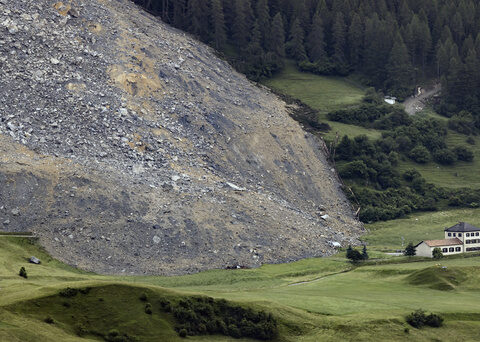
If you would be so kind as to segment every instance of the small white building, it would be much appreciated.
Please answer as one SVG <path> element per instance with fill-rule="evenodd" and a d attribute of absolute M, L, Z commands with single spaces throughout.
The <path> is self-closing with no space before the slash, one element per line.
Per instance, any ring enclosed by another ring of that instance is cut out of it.
<path fill-rule="evenodd" d="M 433 257 L 433 250 L 439 247 L 444 255 L 451 255 L 456 254 L 463 253 L 463 242 L 457 238 L 452 239 L 436 240 L 427 240 L 423 241 L 415 247 L 417 256 Z"/>
<path fill-rule="evenodd" d="M 397 99 L 396 97 L 389 96 L 385 96 L 384 101 L 389 104 L 392 105 L 394 105 L 396 103 Z"/>
<path fill-rule="evenodd" d="M 468 252 L 480 251 L 480 229 L 464 222 L 461 222 L 451 227 L 445 229 L 445 239 L 441 240 L 429 240 L 423 241 L 416 246 L 416 255 L 428 257 L 433 257 L 432 253 L 435 248 L 440 248 L 444 255 L 450 255 Z"/>

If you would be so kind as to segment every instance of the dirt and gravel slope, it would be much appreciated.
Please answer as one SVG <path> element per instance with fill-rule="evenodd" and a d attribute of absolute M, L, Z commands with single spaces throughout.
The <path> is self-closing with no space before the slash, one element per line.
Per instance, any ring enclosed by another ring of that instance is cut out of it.
<path fill-rule="evenodd" d="M 235 265 L 257 266 L 266 262 L 285 262 L 305 257 L 328 255 L 334 252 L 333 243 L 354 244 L 364 228 L 356 220 L 335 176 L 325 159 L 319 141 L 305 132 L 290 118 L 285 104 L 266 90 L 255 86 L 217 57 L 211 49 L 179 31 L 165 25 L 126 0 L 79 0 L 64 3 L 46 0 L 0 1 L 0 229 L 7 231 L 34 231 L 51 254 L 70 264 L 104 273 L 151 274 L 177 274 Z"/>

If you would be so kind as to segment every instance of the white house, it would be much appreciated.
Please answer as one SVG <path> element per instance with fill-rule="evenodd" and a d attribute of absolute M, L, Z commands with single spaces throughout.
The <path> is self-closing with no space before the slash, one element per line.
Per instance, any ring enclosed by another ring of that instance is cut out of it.
<path fill-rule="evenodd" d="M 444 255 L 450 255 L 468 252 L 480 251 L 480 229 L 464 222 L 461 222 L 451 227 L 445 229 L 445 239 L 441 240 L 427 240 L 423 241 L 416 246 L 416 255 L 428 257 L 432 257 L 432 253 L 435 248 L 440 248 Z"/>

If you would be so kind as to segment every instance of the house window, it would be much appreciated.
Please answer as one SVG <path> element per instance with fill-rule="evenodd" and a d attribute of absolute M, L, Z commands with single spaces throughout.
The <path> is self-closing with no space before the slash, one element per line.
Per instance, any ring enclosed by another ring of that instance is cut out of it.
<path fill-rule="evenodd" d="M 466 244 L 470 244 L 471 242 L 471 240 L 466 240 Z"/>
<path fill-rule="evenodd" d="M 461 252 L 461 247 L 456 247 L 455 250 L 457 252 Z"/>
<path fill-rule="evenodd" d="M 448 236 L 451 237 L 451 233 L 448 233 Z"/>
<path fill-rule="evenodd" d="M 462 235 L 462 233 L 458 233 L 458 237 L 461 237 Z"/>
<path fill-rule="evenodd" d="M 442 251 L 442 253 L 447 253 L 448 251 L 448 249 L 447 248 L 443 248 Z"/>
<path fill-rule="evenodd" d="M 454 252 L 454 248 L 452 247 L 450 247 L 449 250 L 449 252 Z"/>
<path fill-rule="evenodd" d="M 453 237 L 457 236 L 456 235 L 456 233 L 453 233 Z"/>
<path fill-rule="evenodd" d="M 468 233 L 466 233 L 466 237 L 469 237 L 471 235 Z"/>
<path fill-rule="evenodd" d="M 479 231 L 478 233 L 477 231 L 475 235 L 478 236 L 480 235 Z"/>

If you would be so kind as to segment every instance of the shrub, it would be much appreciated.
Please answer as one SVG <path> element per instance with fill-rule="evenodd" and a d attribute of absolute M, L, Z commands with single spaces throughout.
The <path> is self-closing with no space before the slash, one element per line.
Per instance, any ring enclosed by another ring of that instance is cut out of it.
<path fill-rule="evenodd" d="M 367 179 L 368 177 L 368 172 L 369 170 L 367 166 L 364 162 L 360 160 L 358 160 L 347 163 L 339 168 L 339 173 L 343 178 L 348 179 L 356 178 Z"/>
<path fill-rule="evenodd" d="M 151 315 L 152 313 L 152 307 L 150 303 L 146 303 L 145 308 L 145 313 Z"/>
<path fill-rule="evenodd" d="M 476 143 L 474 138 L 470 136 L 470 138 L 469 136 L 466 140 L 467 143 L 471 145 L 475 145 Z"/>
<path fill-rule="evenodd" d="M 78 289 L 67 287 L 59 292 L 59 294 L 61 297 L 65 297 L 68 298 L 76 296 L 78 293 Z"/>
<path fill-rule="evenodd" d="M 142 293 L 139 297 L 140 300 L 146 302 L 148 298 L 146 294 L 144 293 Z"/>
<path fill-rule="evenodd" d="M 459 147 L 455 147 L 453 151 L 455 154 L 458 160 L 468 162 L 472 162 L 474 158 L 474 156 L 473 152 L 465 147 L 461 146 L 457 146 Z"/>
<path fill-rule="evenodd" d="M 235 324 L 229 324 L 228 327 L 228 335 L 229 335 L 235 338 L 240 338 L 241 336 L 240 330 L 238 328 Z"/>
<path fill-rule="evenodd" d="M 437 247 L 436 249 L 435 247 L 432 253 L 433 258 L 436 259 L 441 259 L 443 256 L 443 254 L 440 248 Z"/>
<path fill-rule="evenodd" d="M 426 317 L 425 324 L 431 327 L 441 327 L 443 324 L 444 319 L 438 315 L 431 313 Z"/>
<path fill-rule="evenodd" d="M 109 338 L 113 338 L 118 336 L 120 335 L 119 331 L 115 329 L 111 329 L 108 333 L 107 335 Z"/>
<path fill-rule="evenodd" d="M 45 323 L 50 324 L 54 324 L 54 319 L 50 316 L 49 316 L 45 318 L 44 321 Z"/>
<path fill-rule="evenodd" d="M 406 316 L 407 323 L 414 327 L 418 329 L 425 326 L 436 327 L 441 327 L 444 320 L 441 316 L 431 313 L 428 315 L 426 315 L 425 310 L 419 309 Z"/>
<path fill-rule="evenodd" d="M 25 267 L 21 267 L 19 272 L 19 276 L 23 277 L 23 278 L 27 279 L 28 277 Z"/>
<path fill-rule="evenodd" d="M 88 330 L 81 324 L 79 323 L 75 325 L 74 330 L 77 336 L 81 337 L 87 334 L 88 332 Z"/>
<path fill-rule="evenodd" d="M 425 325 L 426 317 L 425 311 L 421 309 L 419 309 L 409 314 L 406 318 L 407 323 L 416 328 L 421 328 Z"/>
<path fill-rule="evenodd" d="M 409 154 L 409 157 L 416 162 L 422 164 L 428 163 L 431 159 L 430 153 L 425 147 L 421 145 L 418 145 L 412 149 Z"/>
<path fill-rule="evenodd" d="M 88 294 L 89 294 L 89 293 L 92 289 L 91 287 L 88 287 L 80 289 L 79 290 L 80 293 L 85 295 Z"/>
<path fill-rule="evenodd" d="M 358 251 L 350 246 L 349 246 L 346 253 L 346 257 L 354 263 L 364 259 L 363 254 Z"/>
<path fill-rule="evenodd" d="M 414 256 L 416 255 L 416 251 L 415 248 L 411 242 L 407 245 L 407 246 L 404 252 L 404 255 L 407 256 Z"/>
<path fill-rule="evenodd" d="M 455 153 L 450 150 L 446 149 L 440 149 L 435 152 L 433 156 L 435 161 L 440 164 L 445 165 L 450 165 L 454 164 L 457 158 L 456 157 Z"/>
<path fill-rule="evenodd" d="M 185 328 L 181 328 L 183 329 L 180 329 L 179 334 L 179 336 L 183 338 L 187 337 L 187 330 Z"/>

